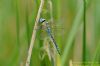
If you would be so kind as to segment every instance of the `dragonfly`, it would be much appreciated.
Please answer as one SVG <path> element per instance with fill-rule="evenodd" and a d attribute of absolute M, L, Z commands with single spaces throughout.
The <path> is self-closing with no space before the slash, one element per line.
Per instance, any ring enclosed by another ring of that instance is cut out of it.
<path fill-rule="evenodd" d="M 54 46 L 56 49 L 59 55 L 61 55 L 59 48 L 51 32 L 51 29 L 49 23 L 45 20 L 47 19 L 40 18 L 39 22 L 41 23 L 45 23 L 46 27 L 46 31 L 51 40 L 54 45 Z"/>

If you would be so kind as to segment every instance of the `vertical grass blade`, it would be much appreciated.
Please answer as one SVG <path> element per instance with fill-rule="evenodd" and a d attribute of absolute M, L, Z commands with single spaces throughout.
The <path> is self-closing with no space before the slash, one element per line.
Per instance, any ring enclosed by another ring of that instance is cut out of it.
<path fill-rule="evenodd" d="M 18 0 L 16 0 L 16 37 L 17 45 L 16 45 L 18 49 L 19 50 L 15 52 L 18 52 L 18 62 L 19 60 L 18 64 L 19 66 L 20 60 L 20 42 L 19 35 L 20 37 L 19 32 L 20 28 L 19 27 L 19 14 L 18 10 L 19 12 L 18 5 Z"/>
<path fill-rule="evenodd" d="M 83 13 L 83 64 L 86 60 L 86 2 L 87 1 L 83 0 L 83 6 L 84 6 L 83 10 L 84 8 Z"/>
<path fill-rule="evenodd" d="M 93 60 L 92 58 L 93 63 L 92 66 L 96 65 L 95 64 L 95 63 L 99 63 L 100 59 L 100 12 L 99 14 L 100 10 L 100 7 L 99 9 L 100 4 L 100 0 L 95 0 L 94 3 L 95 1 L 94 8 L 94 27 L 95 41 L 95 52 L 93 54 Z"/>
<path fill-rule="evenodd" d="M 79 10 L 76 15 L 75 19 L 74 19 L 72 27 L 68 37 L 68 41 L 67 39 L 66 42 L 65 48 L 63 53 L 61 62 L 61 66 L 64 66 L 66 59 L 68 59 L 68 54 L 70 49 L 72 45 L 72 43 L 74 39 L 78 29 L 80 25 L 83 14 L 83 5 L 81 5 Z"/>
<path fill-rule="evenodd" d="M 25 17 L 26 17 L 26 31 L 27 33 L 26 34 L 27 34 L 27 41 L 28 41 L 28 44 L 29 44 L 30 39 L 29 39 L 29 33 L 30 31 L 29 31 L 28 1 L 26 0 L 26 2 L 25 3 L 27 3 L 25 4 L 26 5 L 26 8 L 25 8 L 25 13 L 26 14 Z M 28 46 L 29 46 L 29 45 Z"/>

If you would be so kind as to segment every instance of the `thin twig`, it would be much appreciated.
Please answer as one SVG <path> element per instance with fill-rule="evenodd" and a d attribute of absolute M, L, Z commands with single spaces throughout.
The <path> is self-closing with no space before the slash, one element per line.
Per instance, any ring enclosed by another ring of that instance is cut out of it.
<path fill-rule="evenodd" d="M 34 45 L 36 34 L 37 30 L 36 30 L 38 25 L 39 17 L 40 19 L 40 14 L 41 14 L 44 3 L 44 0 L 41 0 L 40 6 L 38 12 L 37 16 L 34 27 L 31 40 L 30 45 L 28 52 L 28 54 L 26 62 L 26 66 L 29 66 L 30 65 L 30 61 L 32 53 L 32 49 Z"/>

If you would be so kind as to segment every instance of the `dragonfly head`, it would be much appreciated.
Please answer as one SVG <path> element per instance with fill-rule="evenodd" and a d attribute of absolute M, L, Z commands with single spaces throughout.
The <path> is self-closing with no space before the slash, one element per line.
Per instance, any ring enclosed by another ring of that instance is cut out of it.
<path fill-rule="evenodd" d="M 46 21 L 45 19 L 41 18 L 40 18 L 39 22 L 42 23 Z"/>

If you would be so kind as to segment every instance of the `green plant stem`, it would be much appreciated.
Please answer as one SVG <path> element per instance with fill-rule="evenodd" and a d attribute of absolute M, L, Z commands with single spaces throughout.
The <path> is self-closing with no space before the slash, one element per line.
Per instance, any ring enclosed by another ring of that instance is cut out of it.
<path fill-rule="evenodd" d="M 18 51 L 16 51 L 16 55 L 18 52 L 18 58 L 19 62 L 17 63 L 20 63 L 21 58 L 20 49 L 20 38 L 18 37 L 20 37 L 19 33 L 21 32 L 19 32 L 20 30 L 19 26 L 20 28 L 19 23 L 19 14 L 18 10 L 19 12 L 18 6 L 18 2 L 20 1 L 16 0 L 16 37 L 17 47 Z M 20 65 L 21 64 L 19 64 L 19 65 Z"/>
<path fill-rule="evenodd" d="M 66 66 L 64 65 L 66 60 L 67 58 L 68 60 L 68 55 L 70 48 L 71 50 L 72 43 L 74 39 L 78 29 L 81 23 L 81 21 L 83 14 L 83 6 L 84 5 L 80 6 L 80 8 L 76 15 L 75 19 L 74 19 L 72 27 L 68 37 L 68 40 L 66 40 L 66 43 L 64 51 L 62 57 L 61 62 L 61 66 Z"/>
<path fill-rule="evenodd" d="M 26 19 L 26 26 L 27 38 L 28 44 L 29 44 L 29 39 L 30 41 L 29 36 L 29 31 L 30 33 L 29 28 L 29 22 L 28 9 L 28 1 L 26 0 L 26 6 L 25 11 L 26 17 L 25 15 Z M 28 45 L 28 46 L 29 46 L 29 45 Z"/>
<path fill-rule="evenodd" d="M 84 5 L 83 3 L 84 8 L 83 15 L 83 64 L 86 60 L 86 1 L 84 0 L 83 1 Z"/>

